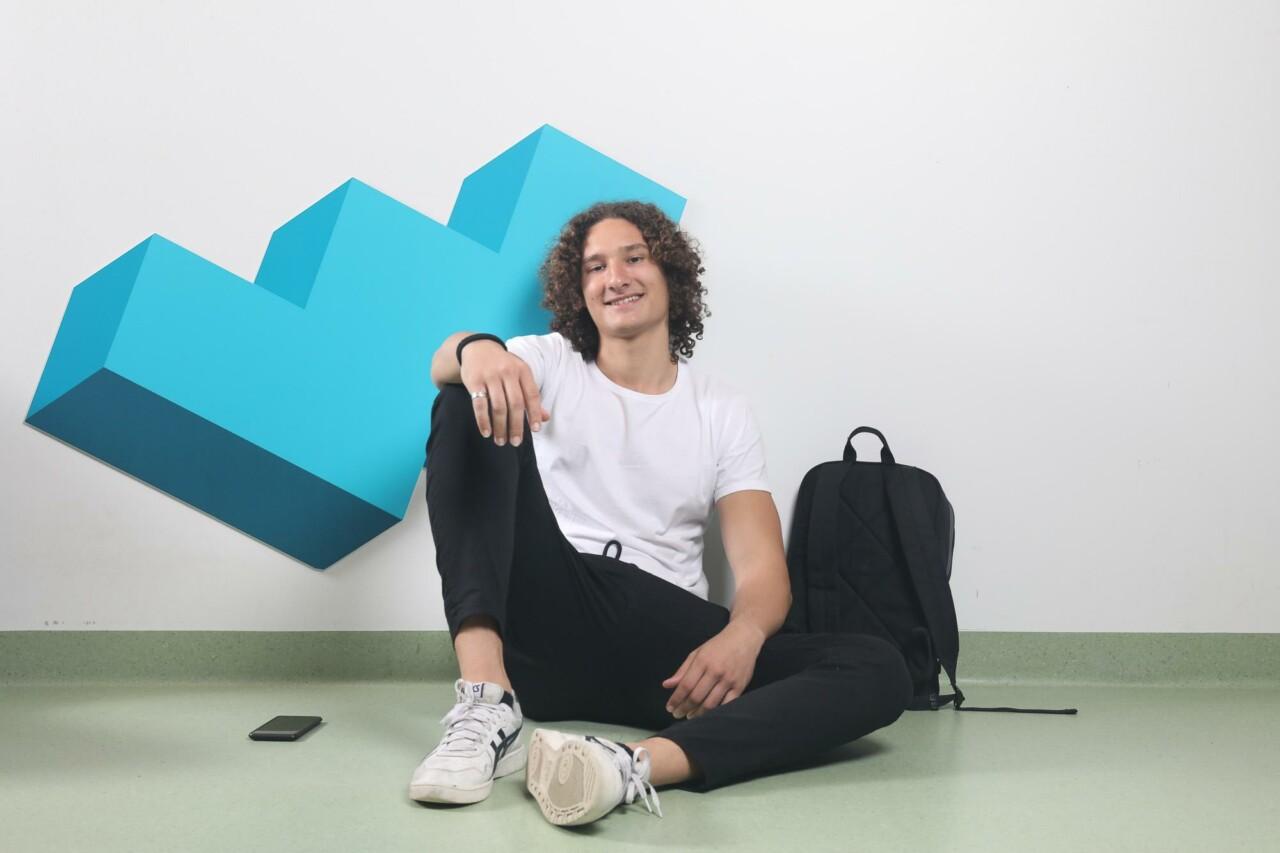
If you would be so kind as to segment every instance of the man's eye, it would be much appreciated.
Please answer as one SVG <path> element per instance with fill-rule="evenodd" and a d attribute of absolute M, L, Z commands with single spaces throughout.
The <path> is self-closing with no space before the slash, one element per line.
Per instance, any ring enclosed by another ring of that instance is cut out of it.
<path fill-rule="evenodd" d="M 628 259 L 632 262 L 636 262 L 642 260 L 643 260 L 643 256 L 634 256 Z"/>

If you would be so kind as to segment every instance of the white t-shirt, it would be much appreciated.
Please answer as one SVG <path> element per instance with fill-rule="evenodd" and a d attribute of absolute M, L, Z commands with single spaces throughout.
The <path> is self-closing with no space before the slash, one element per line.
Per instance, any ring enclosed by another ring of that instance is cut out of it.
<path fill-rule="evenodd" d="M 745 395 L 697 371 L 681 356 L 674 386 L 663 394 L 647 395 L 615 384 L 593 362 L 587 363 L 564 336 L 554 333 L 514 337 L 507 341 L 509 351 L 528 363 L 541 391 L 543 407 L 553 415 L 532 437 L 539 470 L 551 508 L 565 537 L 580 552 L 601 554 L 611 538 L 622 543 L 621 559 L 706 599 L 708 586 L 702 566 L 705 526 L 715 501 L 734 491 L 753 489 L 769 491 L 763 440 Z"/>

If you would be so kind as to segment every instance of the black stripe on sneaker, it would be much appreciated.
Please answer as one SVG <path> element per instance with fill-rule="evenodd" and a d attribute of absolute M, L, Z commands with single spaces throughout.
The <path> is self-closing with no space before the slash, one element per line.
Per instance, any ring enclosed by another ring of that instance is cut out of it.
<path fill-rule="evenodd" d="M 494 752 L 494 764 L 496 769 L 496 765 L 515 743 L 518 738 L 522 727 L 517 727 L 510 736 L 506 736 L 500 728 L 497 732 L 498 741 L 491 741 L 490 745 Z"/>
<path fill-rule="evenodd" d="M 625 752 L 628 756 L 634 757 L 634 753 L 632 749 L 627 746 L 623 743 L 605 739 L 601 739 L 591 735 L 587 735 L 585 739 L 596 743 L 607 748 L 619 748 Z"/>

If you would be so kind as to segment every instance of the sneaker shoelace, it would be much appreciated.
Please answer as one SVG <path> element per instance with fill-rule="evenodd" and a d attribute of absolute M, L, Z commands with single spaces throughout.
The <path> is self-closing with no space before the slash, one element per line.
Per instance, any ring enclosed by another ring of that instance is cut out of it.
<path fill-rule="evenodd" d="M 627 760 L 628 768 L 623 771 L 626 784 L 626 791 L 624 797 L 624 801 L 629 804 L 635 801 L 639 797 L 651 814 L 656 810 L 658 816 L 662 817 L 658 795 L 653 785 L 649 783 L 651 765 L 649 751 L 641 746 L 635 749 L 634 760 Z M 652 798 L 652 806 L 649 799 Z"/>
<path fill-rule="evenodd" d="M 625 788 L 623 802 L 629 805 L 639 798 L 650 813 L 662 817 L 659 799 L 655 788 L 649 781 L 651 774 L 651 759 L 648 750 L 642 747 L 637 747 L 632 755 L 620 745 L 588 736 L 588 740 L 593 741 L 609 749 L 622 776 Z"/>
<path fill-rule="evenodd" d="M 502 722 L 501 705 L 468 701 L 457 704 L 439 721 L 446 726 L 444 735 L 437 749 L 437 754 L 470 754 L 483 747 L 490 736 L 490 731 Z"/>

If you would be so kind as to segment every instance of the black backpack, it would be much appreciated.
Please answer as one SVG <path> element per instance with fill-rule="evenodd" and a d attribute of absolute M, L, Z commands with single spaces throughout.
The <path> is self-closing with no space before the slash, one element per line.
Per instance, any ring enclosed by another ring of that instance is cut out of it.
<path fill-rule="evenodd" d="M 911 710 L 935 710 L 951 703 L 960 710 L 965 697 L 955 683 L 959 641 L 955 610 L 949 586 L 955 538 L 954 512 L 937 479 L 925 470 L 897 463 L 881 431 L 866 426 L 855 429 L 844 443 L 843 460 L 820 463 L 805 475 L 799 490 L 787 553 L 793 600 L 785 625 L 791 631 L 862 633 L 887 639 L 902 652 L 915 687 Z M 851 440 L 862 432 L 875 434 L 883 444 L 880 463 L 858 462 Z M 999 708 L 963 708 L 967 710 L 1001 710 L 1043 713 L 1075 713 L 1074 708 L 1057 711 Z M 953 693 L 939 694 L 939 672 L 945 671 Z"/>

